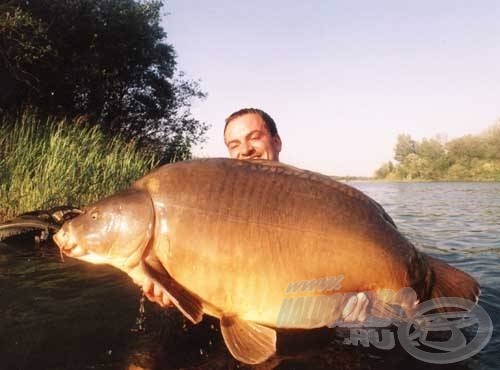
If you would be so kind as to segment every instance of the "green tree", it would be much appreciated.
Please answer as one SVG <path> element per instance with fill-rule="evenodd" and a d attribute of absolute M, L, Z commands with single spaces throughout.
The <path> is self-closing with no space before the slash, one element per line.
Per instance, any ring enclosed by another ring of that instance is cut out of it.
<path fill-rule="evenodd" d="M 488 128 L 484 134 L 484 142 L 483 147 L 486 158 L 500 160 L 500 119 L 495 124 Z"/>
<path fill-rule="evenodd" d="M 449 166 L 449 162 L 447 154 L 444 145 L 437 139 L 424 139 L 416 145 L 416 154 L 428 163 L 428 167 L 423 169 L 422 170 L 422 176 L 427 179 L 437 179 L 441 178 L 446 171 Z"/>
<path fill-rule="evenodd" d="M 121 134 L 127 139 L 137 141 L 140 145 L 163 150 L 165 160 L 174 155 L 189 156 L 191 145 L 203 139 L 208 125 L 193 118 L 190 111 L 193 100 L 205 97 L 197 82 L 186 79 L 178 70 L 174 48 L 166 42 L 166 33 L 160 25 L 161 1 L 151 0 L 140 1 L 128 0 L 12 0 L 0 6 L 0 101 L 0 112 L 15 114 L 27 107 L 35 107 L 42 116 L 71 117 L 83 116 L 87 122 L 98 123 L 104 132 L 110 135 Z"/>
<path fill-rule="evenodd" d="M 416 147 L 416 153 L 422 157 L 432 160 L 437 160 L 445 156 L 445 150 L 442 144 L 438 140 L 434 139 L 428 139 L 424 138 Z"/>
<path fill-rule="evenodd" d="M 403 162 L 408 155 L 416 152 L 416 142 L 412 139 L 410 135 L 404 134 L 400 134 L 397 139 L 397 143 L 394 150 L 395 156 L 394 154 L 394 159 L 399 162 Z"/>
<path fill-rule="evenodd" d="M 468 165 L 460 162 L 456 162 L 448 168 L 446 175 L 446 179 L 447 178 L 451 180 L 467 180 L 471 178 L 470 170 L 468 167 Z"/>
<path fill-rule="evenodd" d="M 407 176 L 406 178 L 410 180 L 415 179 L 426 179 L 429 173 L 430 163 L 428 159 L 422 157 L 415 153 L 410 153 L 405 159 L 402 164 L 406 169 Z"/>
<path fill-rule="evenodd" d="M 386 179 L 394 170 L 394 166 L 392 162 L 393 161 L 387 161 L 389 162 L 383 164 L 380 168 L 375 171 L 375 178 L 380 179 Z"/>
<path fill-rule="evenodd" d="M 467 135 L 447 142 L 446 135 L 439 135 L 431 139 L 424 139 L 419 142 L 412 140 L 410 136 L 403 134 L 399 135 L 394 151 L 398 163 L 390 168 L 391 162 L 383 164 L 375 173 L 375 177 L 396 180 L 411 180 L 415 179 L 422 180 L 475 180 L 500 181 L 500 120 L 479 135 Z"/>
<path fill-rule="evenodd" d="M 18 8 L 3 4 L 0 8 L 0 86 L 0 110 L 20 108 L 23 100 L 23 96 L 28 94 L 31 89 L 34 93 L 40 93 L 41 85 L 40 75 L 54 60 L 55 52 L 47 34 L 48 26 L 42 21 L 33 17 L 30 13 Z"/>

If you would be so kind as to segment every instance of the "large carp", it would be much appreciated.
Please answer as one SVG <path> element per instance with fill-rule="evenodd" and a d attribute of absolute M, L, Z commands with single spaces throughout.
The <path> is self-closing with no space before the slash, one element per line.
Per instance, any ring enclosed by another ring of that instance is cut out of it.
<path fill-rule="evenodd" d="M 478 284 L 469 275 L 419 252 L 397 229 L 394 223 L 381 206 L 358 190 L 319 174 L 268 161 L 243 161 L 227 159 L 203 159 L 170 164 L 158 168 L 137 181 L 127 190 L 90 205 L 83 214 L 66 223 L 53 238 L 65 255 L 94 263 L 108 263 L 124 271 L 141 287 L 150 282 L 193 322 L 200 322 L 204 313 L 220 318 L 222 334 L 229 349 L 236 358 L 247 363 L 259 363 L 276 351 L 276 327 L 305 328 L 324 326 L 326 322 L 290 320 L 279 326 L 278 319 L 289 283 L 335 276 L 345 276 L 338 293 L 397 290 L 407 287 L 412 289 L 420 301 L 443 296 L 456 296 L 476 301 L 479 291 Z M 335 310 L 344 310 L 343 305 L 336 305 Z"/>

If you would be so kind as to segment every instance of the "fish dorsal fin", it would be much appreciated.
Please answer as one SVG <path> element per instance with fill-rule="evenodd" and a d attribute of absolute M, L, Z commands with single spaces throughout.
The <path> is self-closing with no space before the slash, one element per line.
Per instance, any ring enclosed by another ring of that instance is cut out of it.
<path fill-rule="evenodd" d="M 239 361 L 249 364 L 257 364 L 266 360 L 276 352 L 276 332 L 275 330 L 262 325 L 240 319 L 235 316 L 223 316 L 220 321 L 221 323 L 221 331 L 226 344 L 232 355 Z"/>
<path fill-rule="evenodd" d="M 146 261 L 142 262 L 144 270 L 153 283 L 163 289 L 163 294 L 167 296 L 174 305 L 192 322 L 196 324 L 202 320 L 203 314 L 203 306 L 201 300 L 183 287 L 175 281 L 159 262 L 155 263 L 157 261 L 149 259 Z"/>

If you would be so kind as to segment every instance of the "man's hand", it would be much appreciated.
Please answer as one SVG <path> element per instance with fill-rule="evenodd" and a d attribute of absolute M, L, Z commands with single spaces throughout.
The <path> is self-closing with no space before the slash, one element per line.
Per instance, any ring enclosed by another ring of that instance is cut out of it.
<path fill-rule="evenodd" d="M 359 293 L 349 298 L 349 299 L 344 307 L 341 317 L 345 323 L 357 323 L 364 322 L 367 318 L 367 309 L 369 302 L 368 297 L 363 293 Z"/>
<path fill-rule="evenodd" d="M 345 323 L 357 323 L 364 322 L 367 317 L 367 308 L 369 304 L 369 300 L 364 293 L 359 293 L 349 298 L 343 310 L 341 317 Z M 144 294 L 151 302 L 159 304 L 162 307 L 172 307 L 173 304 L 166 294 L 163 294 L 163 289 L 157 285 L 149 278 L 145 278 L 142 287 Z"/>
<path fill-rule="evenodd" d="M 163 289 L 159 286 L 155 284 L 152 280 L 146 277 L 143 282 L 142 289 L 144 294 L 151 302 L 159 304 L 162 307 L 169 307 L 173 306 L 173 304 L 166 294 L 163 293 Z"/>

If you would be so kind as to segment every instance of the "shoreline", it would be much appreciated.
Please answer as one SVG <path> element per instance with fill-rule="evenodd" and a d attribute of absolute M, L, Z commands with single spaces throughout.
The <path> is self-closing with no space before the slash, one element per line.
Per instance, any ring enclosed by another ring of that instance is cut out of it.
<path fill-rule="evenodd" d="M 340 178 L 332 178 L 337 181 L 346 183 L 355 182 L 370 182 L 393 183 L 428 183 L 432 182 L 441 183 L 500 183 L 500 180 L 495 180 L 481 179 L 477 180 L 469 179 L 462 179 L 458 180 L 452 179 L 418 179 L 410 180 L 388 179 L 364 178 L 360 179 Z"/>

